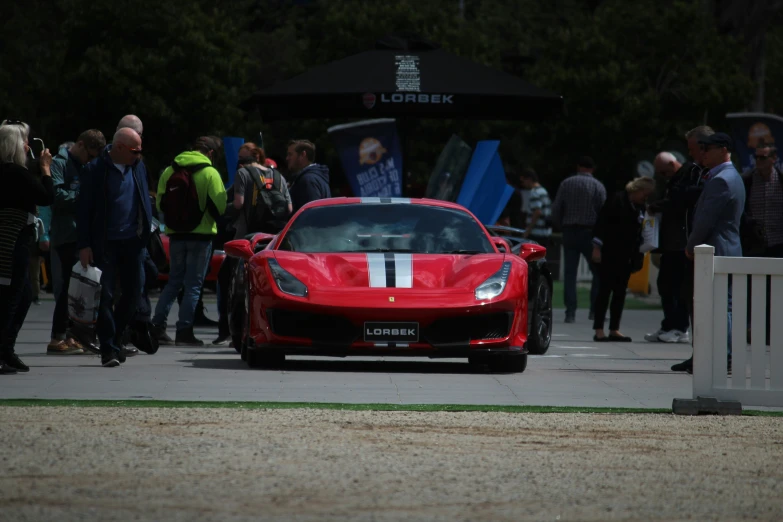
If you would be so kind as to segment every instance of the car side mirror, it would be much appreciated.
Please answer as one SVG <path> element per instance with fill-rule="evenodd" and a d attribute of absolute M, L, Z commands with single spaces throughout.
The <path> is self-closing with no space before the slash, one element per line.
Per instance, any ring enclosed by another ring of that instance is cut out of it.
<path fill-rule="evenodd" d="M 538 244 L 528 243 L 523 243 L 520 247 L 520 252 L 519 254 L 522 259 L 529 262 L 532 261 L 536 261 L 542 259 L 546 256 L 546 248 Z"/>
<path fill-rule="evenodd" d="M 256 253 L 264 249 L 276 236 L 271 234 L 263 233 L 255 233 L 251 241 L 251 246 L 254 253 Z"/>
<path fill-rule="evenodd" d="M 248 260 L 253 257 L 254 253 L 250 241 L 243 239 L 237 239 L 225 243 L 224 250 L 228 256 L 245 260 Z"/>
<path fill-rule="evenodd" d="M 494 236 L 490 238 L 496 247 L 501 253 L 511 253 L 511 248 L 508 242 L 504 239 L 500 237 Z"/>

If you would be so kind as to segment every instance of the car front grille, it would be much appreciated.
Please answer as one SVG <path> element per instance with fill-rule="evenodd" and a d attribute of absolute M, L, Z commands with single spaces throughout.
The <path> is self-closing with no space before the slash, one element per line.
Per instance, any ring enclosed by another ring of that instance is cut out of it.
<path fill-rule="evenodd" d="M 475 340 L 483 340 L 502 339 L 509 335 L 513 317 L 512 312 L 504 312 L 500 313 L 484 314 L 475 316 L 443 318 L 435 321 L 429 326 L 422 330 L 422 336 L 429 343 L 434 346 L 456 344 L 465 344 Z"/>
<path fill-rule="evenodd" d="M 294 337 L 311 339 L 314 344 L 336 344 L 343 345 L 353 343 L 360 335 L 361 331 L 357 328 L 346 318 L 339 316 L 293 311 L 271 309 L 267 311 L 270 327 L 274 334 L 287 337 Z"/>

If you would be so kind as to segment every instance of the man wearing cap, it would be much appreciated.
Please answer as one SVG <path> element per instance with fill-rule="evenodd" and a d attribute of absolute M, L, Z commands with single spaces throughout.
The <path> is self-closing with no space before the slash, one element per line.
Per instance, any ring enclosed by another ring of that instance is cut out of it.
<path fill-rule="evenodd" d="M 703 153 L 702 160 L 704 167 L 708 169 L 702 176 L 703 189 L 697 203 L 686 249 L 686 255 L 690 260 L 694 260 L 694 247 L 705 244 L 715 247 L 715 256 L 728 257 L 742 257 L 742 249 L 739 230 L 746 199 L 744 182 L 731 161 L 731 154 L 733 143 L 731 137 L 724 133 L 716 133 L 699 139 L 700 148 Z M 728 368 L 731 369 L 731 286 L 729 286 L 728 301 Z M 692 359 L 690 366 L 687 370 L 692 373 Z"/>

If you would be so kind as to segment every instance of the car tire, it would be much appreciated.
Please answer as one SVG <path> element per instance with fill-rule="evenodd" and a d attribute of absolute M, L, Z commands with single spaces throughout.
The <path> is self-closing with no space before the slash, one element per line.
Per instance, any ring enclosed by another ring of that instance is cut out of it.
<path fill-rule="evenodd" d="M 527 354 L 500 354 L 489 358 L 488 364 L 491 373 L 521 373 L 525 371 L 528 357 Z"/>
<path fill-rule="evenodd" d="M 548 350 L 552 336 L 552 291 L 551 286 L 545 277 L 539 276 L 535 281 L 533 287 L 535 294 L 531 311 L 530 309 L 531 317 L 530 328 L 528 336 L 527 348 L 530 354 L 537 355 L 544 355 Z"/>

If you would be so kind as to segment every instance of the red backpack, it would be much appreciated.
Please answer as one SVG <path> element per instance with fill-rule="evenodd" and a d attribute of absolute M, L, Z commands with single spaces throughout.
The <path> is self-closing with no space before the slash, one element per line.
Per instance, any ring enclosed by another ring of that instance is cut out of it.
<path fill-rule="evenodd" d="M 193 175 L 200 170 L 211 165 L 207 164 L 200 164 L 184 167 L 173 162 L 171 166 L 173 171 L 166 184 L 165 191 L 161 198 L 161 209 L 164 214 L 164 222 L 167 229 L 171 229 L 176 232 L 190 232 L 199 226 L 202 220 L 204 212 L 199 206 L 199 196 Z"/>

